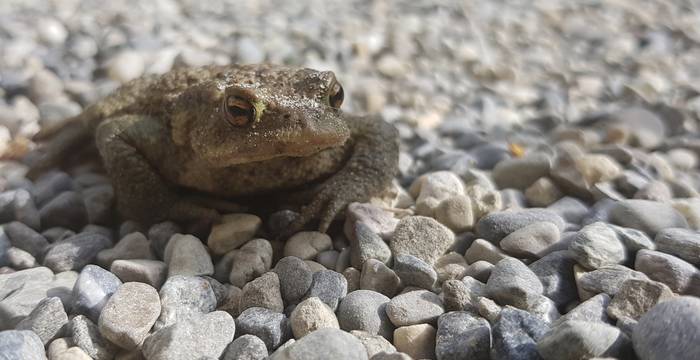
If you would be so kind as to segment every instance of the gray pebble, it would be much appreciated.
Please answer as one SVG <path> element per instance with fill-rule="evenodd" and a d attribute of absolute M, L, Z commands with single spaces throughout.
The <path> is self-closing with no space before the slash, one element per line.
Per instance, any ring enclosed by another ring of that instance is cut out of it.
<path fill-rule="evenodd" d="M 386 264 L 388 263 L 391 258 L 392 253 L 389 247 L 380 236 L 376 233 L 367 225 L 361 222 L 355 222 L 354 236 L 350 238 L 351 254 L 351 263 L 354 268 L 361 268 L 367 259 L 376 259 Z"/>
<path fill-rule="evenodd" d="M 3 359 L 12 360 L 45 360 L 47 359 L 42 342 L 38 335 L 32 331 L 22 330 L 9 330 L 0 332 L 0 353 Z"/>
<path fill-rule="evenodd" d="M 550 222 L 536 222 L 519 229 L 511 233 L 505 237 L 499 242 L 499 246 L 507 253 L 516 257 L 529 258 L 538 258 L 546 254 L 551 246 L 560 240 L 560 230 L 556 225 Z"/>
<path fill-rule="evenodd" d="M 116 243 L 114 247 L 100 251 L 97 255 L 96 260 L 99 265 L 105 268 L 109 268 L 115 260 L 122 259 L 155 259 L 154 255 L 152 254 L 150 242 L 148 240 L 141 232 L 136 232 L 127 235 Z"/>
<path fill-rule="evenodd" d="M 336 329 L 327 328 L 320 329 L 310 334 L 273 354 L 270 358 L 272 360 L 323 360 L 327 359 L 350 360 L 368 360 L 367 354 L 363 349 L 362 343 L 354 336 L 346 332 Z"/>
<path fill-rule="evenodd" d="M 259 338 L 253 335 L 247 334 L 237 338 L 228 345 L 222 357 L 222 360 L 262 360 L 268 357 L 268 352 L 264 342 Z"/>
<path fill-rule="evenodd" d="M 554 327 L 566 321 L 574 320 L 590 322 L 600 322 L 609 324 L 613 324 L 614 322 L 607 314 L 606 310 L 611 300 L 610 296 L 604 293 L 600 293 L 582 302 L 555 321 L 552 325 Z"/>
<path fill-rule="evenodd" d="M 393 269 L 397 276 L 401 279 L 401 283 L 405 286 L 413 286 L 425 289 L 431 290 L 437 281 L 437 273 L 432 266 L 419 258 L 412 255 L 397 254 L 394 258 Z"/>
<path fill-rule="evenodd" d="M 543 154 L 535 154 L 528 157 L 508 159 L 500 162 L 493 168 L 492 177 L 499 188 L 513 188 L 521 190 L 525 189 L 538 179 L 549 174 L 551 166 L 551 161 L 549 157 Z"/>
<path fill-rule="evenodd" d="M 364 347 L 367 352 L 367 356 L 370 358 L 379 353 L 386 352 L 395 352 L 396 350 L 393 344 L 383 337 L 378 335 L 372 335 L 368 333 L 363 331 L 354 330 L 349 332 L 361 341 Z"/>
<path fill-rule="evenodd" d="M 589 207 L 585 203 L 578 199 L 570 196 L 566 196 L 551 204 L 546 209 L 553 211 L 563 218 L 567 222 L 576 224 L 580 223 L 585 216 L 589 213 Z"/>
<path fill-rule="evenodd" d="M 174 234 L 183 232 L 180 226 L 170 221 L 165 222 L 159 223 L 152 226 L 148 231 L 148 238 L 155 253 L 160 259 L 163 259 L 166 246 L 169 241 Z"/>
<path fill-rule="evenodd" d="M 657 250 L 669 254 L 676 256 L 696 266 L 700 266 L 700 232 L 681 228 L 668 228 L 660 231 L 656 236 L 654 240 L 657 246 Z"/>
<path fill-rule="evenodd" d="M 554 301 L 559 308 L 565 305 L 578 298 L 575 279 L 574 278 L 573 267 L 576 261 L 570 252 L 566 251 L 556 251 L 545 255 L 545 256 L 529 265 L 530 270 L 538 277 L 543 287 L 543 294 Z"/>
<path fill-rule="evenodd" d="M 93 262 L 99 252 L 113 245 L 111 241 L 102 235 L 94 233 L 80 233 L 71 237 L 52 244 L 48 248 L 43 260 L 43 265 L 48 267 L 57 272 L 61 272 L 71 270 L 80 270 L 89 263 Z"/>
<path fill-rule="evenodd" d="M 280 281 L 276 273 L 272 272 L 268 272 L 248 283 L 242 288 L 242 292 L 240 300 L 239 311 L 243 311 L 248 308 L 255 307 L 260 307 L 281 313 L 284 309 L 284 305 L 280 289 Z"/>
<path fill-rule="evenodd" d="M 49 342 L 61 334 L 64 326 L 68 323 L 68 318 L 62 302 L 58 297 L 49 297 L 39 302 L 32 312 L 15 327 L 16 330 L 32 330 L 38 335 L 44 345 L 48 345 Z"/>
<path fill-rule="evenodd" d="M 277 273 L 282 298 L 286 303 L 291 304 L 297 303 L 307 292 L 312 285 L 313 277 L 313 273 L 307 264 L 300 258 L 292 256 L 288 256 L 279 260 L 272 272 Z M 254 305 L 252 306 L 267 307 L 262 305 Z"/>
<path fill-rule="evenodd" d="M 621 226 L 637 229 L 645 232 L 651 236 L 655 236 L 660 231 L 666 228 L 688 228 L 688 225 L 684 217 L 673 208 L 670 204 L 657 202 L 648 200 L 626 200 L 617 203 L 611 210 L 610 214 L 612 222 Z"/>
<path fill-rule="evenodd" d="M 434 323 L 438 317 L 444 313 L 445 309 L 439 296 L 427 290 L 417 290 L 398 295 L 392 299 L 386 307 L 386 312 L 389 318 L 395 326 L 399 327 L 420 324 Z"/>
<path fill-rule="evenodd" d="M 157 330 L 180 321 L 185 321 L 190 317 L 208 313 L 214 310 L 217 304 L 217 300 L 211 285 L 207 280 L 200 277 L 192 276 L 176 276 L 168 278 L 159 291 L 161 302 L 161 313 L 159 318 L 155 325 L 154 329 Z"/>
<path fill-rule="evenodd" d="M 628 338 L 616 327 L 598 322 L 588 322 L 571 320 L 562 323 L 553 329 L 538 341 L 537 347 L 540 354 L 545 360 L 574 359 L 581 359 L 597 357 L 615 357 L 629 355 L 631 344 Z"/>
<path fill-rule="evenodd" d="M 270 270 L 272 264 L 273 250 L 270 242 L 264 239 L 253 239 L 245 244 L 240 248 L 229 253 L 224 258 L 230 257 L 231 264 L 230 273 L 225 276 L 232 284 L 239 287 L 243 287 L 248 282 L 260 276 Z"/>
<path fill-rule="evenodd" d="M 57 242 L 65 239 L 75 235 L 76 233 L 71 230 L 59 227 L 54 227 L 43 231 L 41 234 L 51 243 Z M 85 232 L 87 232 L 89 225 L 84 228 Z M 111 230 L 110 233 L 111 235 Z"/>
<path fill-rule="evenodd" d="M 446 311 L 469 311 L 476 312 L 476 299 L 478 294 L 474 294 L 468 286 L 462 280 L 448 280 L 442 284 L 442 294 L 444 305 Z"/>
<path fill-rule="evenodd" d="M 398 352 L 384 352 L 386 351 L 375 354 L 371 359 L 372 360 L 413 360 L 413 358 L 407 354 L 406 353 Z"/>
<path fill-rule="evenodd" d="M 80 315 L 73 318 L 69 324 L 72 336 L 72 340 L 75 345 L 79 347 L 87 354 L 95 360 L 111 360 L 118 349 L 117 347 L 106 339 L 100 334 L 97 326 L 85 316 Z"/>
<path fill-rule="evenodd" d="M 387 296 L 392 297 L 400 290 L 401 284 L 400 279 L 394 271 L 378 260 L 374 259 L 368 259 L 364 264 L 361 275 L 360 282 L 360 289 L 375 291 Z"/>
<path fill-rule="evenodd" d="M 648 250 L 640 250 L 637 254 L 634 267 L 639 271 L 647 275 L 650 279 L 664 283 L 675 293 L 700 296 L 700 283 L 697 278 L 700 278 L 700 271 L 691 264 L 675 256 L 656 251 Z"/>
<path fill-rule="evenodd" d="M 487 282 L 492 270 L 494 266 L 492 263 L 482 260 L 478 260 L 468 265 L 465 270 L 464 275 L 472 277 L 484 283 Z"/>
<path fill-rule="evenodd" d="M 107 302 L 100 315 L 98 325 L 101 334 L 113 343 L 124 349 L 131 350 L 136 349 L 146 337 L 160 314 L 161 308 L 160 299 L 156 289 L 146 284 L 135 282 L 130 282 L 122 285 Z"/>
<path fill-rule="evenodd" d="M 538 278 L 527 266 L 517 259 L 504 259 L 497 263 L 493 270 L 486 284 L 486 294 L 497 302 L 502 305 L 512 305 L 524 309 L 528 307 L 537 295 L 542 295 L 543 291 L 543 286 Z"/>
<path fill-rule="evenodd" d="M 454 311 L 441 315 L 438 319 L 438 326 L 437 330 L 435 352 L 438 360 L 474 359 L 479 360 L 488 360 L 491 346 L 491 328 L 488 322 L 484 319 L 473 315 L 467 312 Z"/>
<path fill-rule="evenodd" d="M 620 265 L 610 265 L 599 268 L 593 271 L 587 272 L 577 277 L 576 282 L 580 293 L 594 295 L 603 292 L 613 297 L 618 292 L 623 282 L 629 279 L 647 279 L 647 276 L 641 272 L 630 269 Z M 589 297 L 581 295 L 582 300 Z"/>
<path fill-rule="evenodd" d="M 597 269 L 603 266 L 623 263 L 626 259 L 626 250 L 613 229 L 606 224 L 601 222 L 597 222 L 586 226 L 578 232 L 576 236 L 569 246 L 569 250 L 573 255 L 577 262 L 583 266 L 590 269 Z"/>
<path fill-rule="evenodd" d="M 347 206 L 346 221 L 344 227 L 344 231 L 347 237 L 352 241 L 355 234 L 355 223 L 361 223 L 369 228 L 372 233 L 379 234 L 381 238 L 387 241 L 390 240 L 399 221 L 394 217 L 392 213 L 369 203 L 352 203 Z"/>
<path fill-rule="evenodd" d="M 683 296 L 656 305 L 640 319 L 637 325 L 634 329 L 632 339 L 635 353 L 643 360 L 671 359 L 688 360 L 700 358 L 700 310 L 700 299 L 693 297 Z"/>
<path fill-rule="evenodd" d="M 615 319 L 631 318 L 637 320 L 645 313 L 655 305 L 660 302 L 665 301 L 675 296 L 668 287 L 662 283 L 650 280 L 628 279 L 622 284 L 620 289 L 610 303 L 607 309 L 608 315 Z"/>
<path fill-rule="evenodd" d="M 551 210 L 536 208 L 529 208 L 531 209 L 511 210 L 491 213 L 483 217 L 477 222 L 476 229 L 477 234 L 482 238 L 496 244 L 502 239 L 511 233 L 519 229 L 536 222 L 550 222 L 554 224 L 562 231 L 565 229 L 565 222 L 558 214 Z"/>
<path fill-rule="evenodd" d="M 233 340 L 236 327 L 234 320 L 228 313 L 221 311 L 215 311 L 210 313 L 198 315 L 185 322 L 179 322 L 158 331 L 147 338 L 143 345 L 143 354 L 147 359 L 158 360 L 172 360 L 201 359 L 205 358 L 214 359 L 220 358 L 229 343 Z"/>
<path fill-rule="evenodd" d="M 14 219 L 25 224 L 38 232 L 41 228 L 40 219 L 40 214 L 38 209 L 31 194 L 26 189 L 16 189 L 14 195 L 13 209 L 14 211 Z"/>
<path fill-rule="evenodd" d="M 41 176 L 35 183 L 34 191 L 33 192 L 36 204 L 42 206 L 62 192 L 75 190 L 76 186 L 72 178 L 64 172 L 54 171 Z"/>
<path fill-rule="evenodd" d="M 31 228 L 24 224 L 16 221 L 14 221 L 4 225 L 4 231 L 12 246 L 26 251 L 34 257 L 39 259 L 43 258 L 44 253 L 49 243 L 46 238 Z"/>
<path fill-rule="evenodd" d="M 94 224 L 109 224 L 113 215 L 112 212 L 114 205 L 114 190 L 111 184 L 103 184 L 101 185 L 93 186 L 83 190 L 82 193 L 89 223 Z"/>
<path fill-rule="evenodd" d="M 4 228 L 0 227 L 0 267 L 3 267 L 8 265 L 8 260 L 6 254 L 7 250 L 11 248 L 12 246 L 8 237 L 5 232 Z"/>
<path fill-rule="evenodd" d="M 587 225 L 596 222 L 600 221 L 605 222 L 610 222 L 611 214 L 612 210 L 617 206 L 617 201 L 611 200 L 613 199 L 603 198 L 596 202 L 591 208 L 589 212 L 581 221 L 581 225 Z"/>
<path fill-rule="evenodd" d="M 192 235 L 175 234 L 169 241 L 164 254 L 164 260 L 168 266 L 168 277 L 179 275 L 187 276 L 206 275 L 213 275 L 214 271 L 214 267 L 211 258 L 204 244 L 196 237 Z"/>
<path fill-rule="evenodd" d="M 350 267 L 345 269 L 342 273 L 347 282 L 347 286 L 348 288 L 347 293 L 360 289 L 361 272 L 353 267 Z"/>
<path fill-rule="evenodd" d="M 284 314 L 263 308 L 253 307 L 242 311 L 236 321 L 237 334 L 241 335 L 250 334 L 260 338 L 265 344 L 269 351 L 274 350 L 293 336 L 292 335 L 289 321 Z"/>
<path fill-rule="evenodd" d="M 79 275 L 72 292 L 72 313 L 81 314 L 85 315 L 96 323 L 100 313 L 109 299 L 122 283 L 115 275 L 95 265 L 87 265 L 82 270 Z"/>
<path fill-rule="evenodd" d="M 346 295 L 348 291 L 348 283 L 345 277 L 341 274 L 331 270 L 321 270 L 313 274 L 312 283 L 307 293 L 306 298 L 313 297 L 317 297 L 334 311 L 337 309 L 339 303 Z"/>
<path fill-rule="evenodd" d="M 432 218 L 421 216 L 407 216 L 400 220 L 394 232 L 390 246 L 392 252 L 395 256 L 403 254 L 412 255 L 424 261 L 429 264 L 434 264 L 436 260 L 448 250 L 454 243 L 455 239 L 452 231 Z"/>
<path fill-rule="evenodd" d="M 358 290 L 348 294 L 341 302 L 338 308 L 337 313 L 338 318 L 341 329 L 346 331 L 357 330 L 365 331 L 373 335 L 380 335 L 389 340 L 391 340 L 394 327 L 386 314 L 385 310 L 390 300 L 389 298 L 377 292 L 366 290 Z"/>
<path fill-rule="evenodd" d="M 299 339 L 319 329 L 326 328 L 339 328 L 338 321 L 332 309 L 316 297 L 311 297 L 299 303 L 294 309 L 289 317 L 290 323 L 294 337 Z"/>
<path fill-rule="evenodd" d="M 110 268 L 110 272 L 117 276 L 122 282 L 140 282 L 148 284 L 156 289 L 160 289 L 167 277 L 167 266 L 164 262 L 155 260 L 148 260 L 135 259 L 131 260 L 117 260 L 113 262 Z"/>
<path fill-rule="evenodd" d="M 525 311 L 510 307 L 505 307 L 500 313 L 492 327 L 493 337 L 493 343 L 491 351 L 491 359 L 496 360 L 520 360 L 541 359 L 537 350 L 537 342 L 546 334 L 549 329 L 549 325 L 539 318 Z"/>
<path fill-rule="evenodd" d="M 53 227 L 63 227 L 77 231 L 88 223 L 88 214 L 82 197 L 79 193 L 72 191 L 65 191 L 56 196 L 41 207 L 40 211 L 41 225 L 46 228 Z"/>
<path fill-rule="evenodd" d="M 21 249 L 15 247 L 11 247 L 6 250 L 4 255 L 8 265 L 16 270 L 21 270 L 36 267 L 38 264 L 35 258 L 29 253 Z"/>
<path fill-rule="evenodd" d="M 328 250 L 320 253 L 317 257 L 316 261 L 328 269 L 334 269 L 337 262 L 338 257 L 340 253 L 335 250 Z"/>
<path fill-rule="evenodd" d="M 639 250 L 645 249 L 650 250 L 656 250 L 656 245 L 648 235 L 642 231 L 630 228 L 627 228 L 611 224 L 606 225 L 614 230 L 618 238 L 622 243 L 628 252 L 630 254 L 634 255 Z"/>
<path fill-rule="evenodd" d="M 222 255 L 230 251 L 238 248 L 253 238 L 262 225 L 261 219 L 255 215 L 242 213 L 226 215 L 222 217 L 222 222 L 213 226 L 210 234 L 207 240 L 207 245 L 215 255 Z"/>

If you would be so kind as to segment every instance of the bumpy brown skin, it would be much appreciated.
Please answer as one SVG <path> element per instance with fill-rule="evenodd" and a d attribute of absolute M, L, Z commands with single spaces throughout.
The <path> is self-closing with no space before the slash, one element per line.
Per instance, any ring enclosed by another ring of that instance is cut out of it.
<path fill-rule="evenodd" d="M 312 200 L 302 208 L 300 217 L 290 228 L 293 232 L 313 220 L 319 220 L 319 231 L 326 231 L 331 221 L 349 202 L 366 200 L 386 188 L 397 171 L 398 143 L 396 129 L 379 118 L 347 115 L 330 105 L 328 97 L 335 78 L 334 73 L 264 64 L 220 66 L 174 70 L 164 75 L 141 78 L 124 85 L 118 91 L 92 106 L 57 130 L 50 130 L 45 155 L 33 164 L 33 173 L 54 165 L 65 151 L 69 151 L 93 133 L 105 167 L 114 184 L 119 210 L 125 217 L 148 223 L 169 219 L 185 221 L 218 219 L 218 211 L 230 210 L 228 200 L 240 197 L 306 188 L 312 187 Z M 257 106 L 259 117 L 247 126 L 234 126 L 229 123 L 222 103 L 229 94 L 243 94 Z"/>

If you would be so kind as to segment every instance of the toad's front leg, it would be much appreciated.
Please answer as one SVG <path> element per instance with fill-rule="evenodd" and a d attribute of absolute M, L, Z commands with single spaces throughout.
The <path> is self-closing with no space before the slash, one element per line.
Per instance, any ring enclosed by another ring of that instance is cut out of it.
<path fill-rule="evenodd" d="M 201 206 L 183 197 L 163 179 L 152 162 L 154 158 L 158 158 L 160 153 L 167 153 L 169 140 L 163 136 L 169 132 L 160 123 L 146 116 L 134 115 L 126 115 L 104 120 L 98 127 L 96 133 L 96 142 L 105 167 L 112 180 L 116 195 L 118 209 L 124 217 L 144 223 L 152 223 L 168 219 L 179 221 L 188 221 L 203 220 L 214 221 L 220 216 L 215 210 Z M 147 148 L 150 160 L 146 155 Z"/>

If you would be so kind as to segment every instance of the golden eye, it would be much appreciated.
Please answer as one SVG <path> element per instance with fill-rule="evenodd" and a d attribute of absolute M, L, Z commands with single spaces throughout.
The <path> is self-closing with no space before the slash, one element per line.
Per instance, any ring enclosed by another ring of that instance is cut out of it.
<path fill-rule="evenodd" d="M 344 98 L 344 91 L 342 87 L 338 82 L 334 82 L 330 89 L 328 101 L 330 106 L 337 109 L 342 105 Z"/>
<path fill-rule="evenodd" d="M 239 127 L 247 125 L 255 121 L 256 115 L 256 110 L 253 104 L 249 101 L 238 96 L 233 95 L 227 97 L 224 104 L 225 112 L 229 123 L 234 126 Z"/>

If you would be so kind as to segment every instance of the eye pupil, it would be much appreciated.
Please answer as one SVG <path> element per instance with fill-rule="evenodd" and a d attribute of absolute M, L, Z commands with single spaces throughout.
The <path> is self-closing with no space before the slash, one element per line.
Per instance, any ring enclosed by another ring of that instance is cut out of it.
<path fill-rule="evenodd" d="M 225 110 L 228 122 L 235 126 L 243 126 L 253 122 L 256 116 L 256 111 L 254 106 L 246 99 L 236 96 L 229 96 L 225 102 Z"/>
<path fill-rule="evenodd" d="M 331 107 L 338 108 L 341 106 L 344 99 L 344 91 L 342 87 L 339 83 L 335 82 L 331 88 L 331 91 L 329 95 L 329 103 Z"/>

